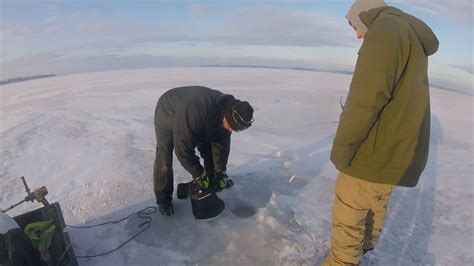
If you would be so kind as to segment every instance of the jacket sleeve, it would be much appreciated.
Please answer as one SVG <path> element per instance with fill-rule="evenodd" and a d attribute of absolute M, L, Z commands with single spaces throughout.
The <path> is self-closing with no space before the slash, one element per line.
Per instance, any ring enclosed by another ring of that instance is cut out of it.
<path fill-rule="evenodd" d="M 175 153 L 180 163 L 193 177 L 197 177 L 202 173 L 204 169 L 200 163 L 199 157 L 196 156 L 195 149 L 197 145 L 199 126 L 203 124 L 199 122 L 199 114 L 196 112 L 192 112 L 190 108 L 186 107 L 177 111 L 175 116 L 173 138 L 175 149 Z"/>
<path fill-rule="evenodd" d="M 390 29 L 384 29 L 381 25 L 373 24 L 365 37 L 364 42 L 360 50 L 349 92 L 346 103 L 340 116 L 340 121 L 333 144 L 331 155 L 331 160 L 339 171 L 350 166 L 351 162 L 360 146 L 367 137 L 370 131 L 376 122 L 385 105 L 391 100 L 393 88 L 396 86 L 397 73 L 401 56 L 401 40 L 398 30 Z"/>
<path fill-rule="evenodd" d="M 230 135 L 227 136 L 217 141 L 213 141 L 212 144 L 212 152 L 215 171 L 226 171 L 226 167 L 228 160 L 228 159 L 230 152 L 230 147 L 231 139 Z"/>

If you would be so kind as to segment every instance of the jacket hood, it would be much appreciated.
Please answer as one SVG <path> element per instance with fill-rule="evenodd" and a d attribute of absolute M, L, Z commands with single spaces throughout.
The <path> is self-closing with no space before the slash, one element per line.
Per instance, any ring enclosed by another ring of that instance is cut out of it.
<path fill-rule="evenodd" d="M 439 42 L 436 36 L 429 26 L 424 23 L 423 21 L 396 8 L 387 6 L 374 9 L 364 12 L 360 13 L 359 17 L 366 26 L 369 29 L 378 16 L 382 14 L 387 14 L 401 17 L 408 22 L 408 23 L 415 32 L 423 47 L 426 55 L 429 56 L 433 54 L 438 50 Z"/>
<path fill-rule="evenodd" d="M 386 3 L 382 0 L 356 0 L 351 7 L 346 16 L 346 17 L 349 21 L 350 24 L 354 27 L 361 33 L 365 34 L 367 32 L 367 28 L 365 24 L 360 20 L 359 14 L 365 11 L 368 11 L 375 8 L 386 6 Z"/>

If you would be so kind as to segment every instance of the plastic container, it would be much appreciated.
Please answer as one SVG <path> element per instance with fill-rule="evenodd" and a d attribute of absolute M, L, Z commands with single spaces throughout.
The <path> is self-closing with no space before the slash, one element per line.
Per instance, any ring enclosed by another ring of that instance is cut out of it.
<path fill-rule="evenodd" d="M 76 266 L 78 265 L 67 230 L 63 215 L 59 203 L 56 202 L 50 205 L 13 217 L 22 230 L 24 230 L 25 226 L 30 223 L 42 221 L 46 221 L 52 219 L 54 220 L 56 227 L 55 231 L 49 251 L 53 264 L 60 266 Z"/>

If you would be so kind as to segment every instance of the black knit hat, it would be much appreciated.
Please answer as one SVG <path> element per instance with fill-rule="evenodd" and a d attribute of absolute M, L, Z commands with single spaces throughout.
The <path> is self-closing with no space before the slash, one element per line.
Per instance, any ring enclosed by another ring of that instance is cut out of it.
<path fill-rule="evenodd" d="M 253 116 L 253 109 L 251 105 L 246 101 L 235 100 L 232 104 L 227 105 L 223 112 L 224 116 L 232 129 L 235 131 L 241 131 L 246 129 L 250 127 L 254 121 Z"/>

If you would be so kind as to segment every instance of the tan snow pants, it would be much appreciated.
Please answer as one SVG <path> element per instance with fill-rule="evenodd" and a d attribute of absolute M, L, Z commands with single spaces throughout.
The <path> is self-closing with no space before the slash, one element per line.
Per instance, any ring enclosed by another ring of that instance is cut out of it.
<path fill-rule="evenodd" d="M 391 185 L 374 183 L 355 178 L 341 172 L 336 179 L 335 192 L 336 196 L 332 211 L 332 236 L 330 253 L 323 265 L 358 265 L 363 254 L 364 249 L 368 250 L 373 249 L 379 239 L 382 229 L 389 199 L 393 190 L 397 186 Z"/>

